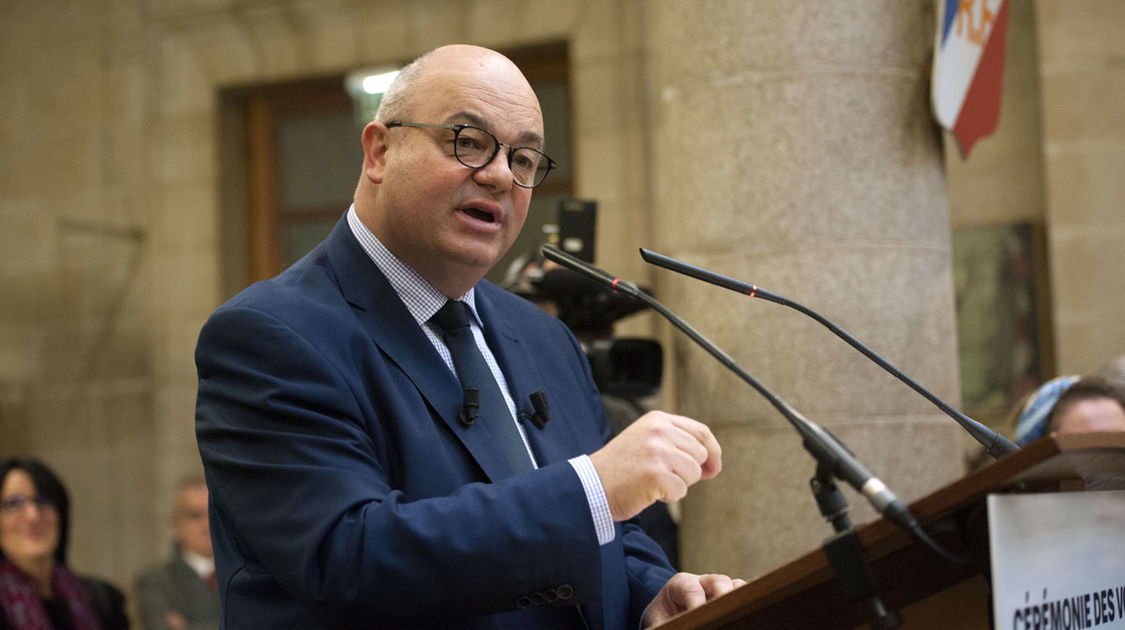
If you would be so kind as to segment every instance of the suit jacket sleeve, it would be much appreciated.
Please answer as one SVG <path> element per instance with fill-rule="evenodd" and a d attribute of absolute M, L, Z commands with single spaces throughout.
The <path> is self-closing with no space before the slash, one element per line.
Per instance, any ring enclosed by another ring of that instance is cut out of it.
<path fill-rule="evenodd" d="M 660 545 L 643 530 L 635 518 L 617 525 L 617 535 L 620 539 L 624 550 L 625 570 L 628 582 L 629 612 L 628 628 L 639 628 L 643 613 L 659 591 L 672 575 L 674 570 Z M 578 357 L 579 368 L 583 374 L 588 405 L 594 409 L 601 445 L 611 439 L 612 434 L 603 404 L 603 399 L 595 384 L 589 365 L 579 343 L 561 321 L 556 319 L 554 323 L 570 341 L 574 356 Z"/>

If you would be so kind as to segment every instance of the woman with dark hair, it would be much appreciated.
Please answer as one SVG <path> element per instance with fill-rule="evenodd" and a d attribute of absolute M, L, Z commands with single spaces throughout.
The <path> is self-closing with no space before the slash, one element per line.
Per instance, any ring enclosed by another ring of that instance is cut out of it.
<path fill-rule="evenodd" d="M 128 627 L 121 593 L 109 584 L 76 576 L 65 566 L 69 526 L 69 497 L 59 478 L 42 463 L 32 458 L 12 457 L 0 461 L 0 630 L 108 630 Z"/>

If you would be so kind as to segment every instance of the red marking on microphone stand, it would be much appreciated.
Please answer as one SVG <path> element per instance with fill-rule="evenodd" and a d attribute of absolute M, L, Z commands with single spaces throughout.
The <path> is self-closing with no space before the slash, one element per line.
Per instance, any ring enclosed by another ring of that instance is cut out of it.
<path fill-rule="evenodd" d="M 755 297 L 758 288 L 756 285 L 752 285 L 752 290 L 749 295 L 749 297 Z"/>
<path fill-rule="evenodd" d="M 614 279 L 611 284 L 612 289 L 616 294 L 617 290 L 617 287 L 618 283 L 622 280 L 619 278 L 614 278 Z"/>

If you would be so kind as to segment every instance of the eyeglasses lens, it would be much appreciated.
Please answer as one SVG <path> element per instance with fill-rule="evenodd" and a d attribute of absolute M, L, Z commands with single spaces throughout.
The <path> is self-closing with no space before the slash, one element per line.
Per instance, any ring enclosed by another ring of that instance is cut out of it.
<path fill-rule="evenodd" d="M 40 509 L 53 508 L 54 506 L 50 498 L 44 494 L 40 494 L 33 497 L 25 495 L 15 495 L 0 501 L 0 512 L 7 513 L 13 513 L 22 512 L 29 505 L 34 505 Z"/>
<path fill-rule="evenodd" d="M 463 164 L 471 168 L 479 168 L 488 164 L 494 157 L 500 146 L 498 140 L 488 132 L 478 128 L 466 126 L 459 129 L 454 144 L 456 158 Z M 543 153 L 531 148 L 522 147 L 511 151 L 509 158 L 510 169 L 516 182 L 525 187 L 533 187 L 539 184 L 547 174 L 550 162 Z"/>

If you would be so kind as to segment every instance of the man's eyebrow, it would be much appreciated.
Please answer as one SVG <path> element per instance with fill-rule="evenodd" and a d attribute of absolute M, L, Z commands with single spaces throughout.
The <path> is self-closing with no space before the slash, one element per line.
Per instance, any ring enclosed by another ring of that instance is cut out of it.
<path fill-rule="evenodd" d="M 490 131 L 495 133 L 487 121 L 478 115 L 474 113 L 466 111 L 461 111 L 451 115 L 446 118 L 446 123 L 464 122 Z M 518 146 L 524 146 L 541 147 L 544 143 L 544 139 L 540 134 L 530 131 L 523 131 L 517 137 Z"/>

